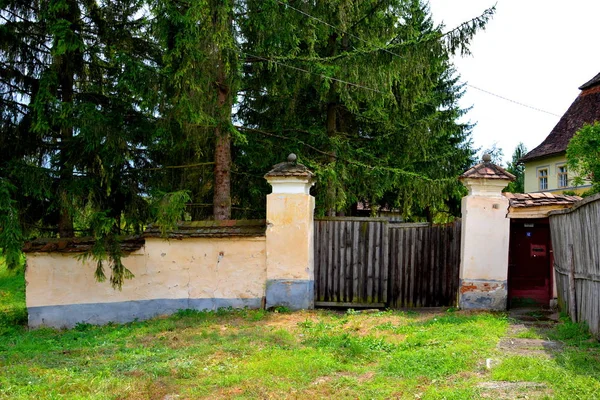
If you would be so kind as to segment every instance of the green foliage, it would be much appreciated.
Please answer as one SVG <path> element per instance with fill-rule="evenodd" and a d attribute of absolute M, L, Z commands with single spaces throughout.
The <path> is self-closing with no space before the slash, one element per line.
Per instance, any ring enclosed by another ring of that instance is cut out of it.
<path fill-rule="evenodd" d="M 171 193 L 162 193 L 159 195 L 153 197 L 153 202 L 151 207 L 153 219 L 160 228 L 162 237 L 165 237 L 168 230 L 174 229 L 179 221 L 181 221 L 184 217 L 186 206 L 191 200 L 189 191 L 184 190 Z"/>
<path fill-rule="evenodd" d="M 600 123 L 597 122 L 591 125 L 587 124 L 576 133 L 570 141 L 567 150 L 567 162 L 569 170 L 578 175 L 572 180 L 575 186 L 583 186 L 585 178 L 591 180 L 592 184 L 591 194 L 600 192 Z"/>
<path fill-rule="evenodd" d="M 507 167 L 507 171 L 515 176 L 515 181 L 509 183 L 509 184 L 505 191 L 512 193 L 524 193 L 524 165 L 518 161 L 527 153 L 527 149 L 524 144 L 520 142 L 515 149 L 513 153 L 511 162 L 509 162 Z"/>
<path fill-rule="evenodd" d="M 497 143 L 494 143 L 492 146 L 481 151 L 480 151 L 479 155 L 478 160 L 475 161 L 478 163 L 482 161 L 484 154 L 489 154 L 491 157 L 491 162 L 499 166 L 503 166 L 503 158 L 504 156 L 503 149 L 497 146 Z"/>
<path fill-rule="evenodd" d="M 4 0 L 0 32 L 0 153 L 7 156 L 0 159 L 0 248 L 9 265 L 16 265 L 24 239 L 42 236 L 93 236 L 97 242 L 88 256 L 96 262 L 96 278 L 108 279 L 118 289 L 131 274 L 121 263 L 120 237 L 141 232 L 149 223 L 159 223 L 164 233 L 184 215 L 195 220 L 211 218 L 217 195 L 231 189 L 231 195 L 221 202 L 232 204 L 234 218 L 264 218 L 264 196 L 270 190 L 262 175 L 291 152 L 316 173 L 317 214 L 349 212 L 358 201 L 401 209 L 407 219 L 445 222 L 457 215 L 464 189 L 455 178 L 473 162 L 469 126 L 456 122 L 464 112 L 457 103 L 464 90 L 449 58 L 456 53 L 467 54 L 469 41 L 491 18 L 494 8 L 448 32 L 433 23 L 427 5 L 420 0 L 364 1 L 336 0 L 332 2 L 205 0 L 191 2 L 127 0 L 117 2 Z"/>
<path fill-rule="evenodd" d="M 15 268 L 8 268 L 4 259 L 0 256 L 0 343 L 4 340 L 3 338 L 10 335 L 17 335 L 23 332 L 27 321 L 27 311 L 25 303 L 25 290 L 24 269 L 23 260 L 19 261 L 19 266 Z M 0 344 L 0 352 L 2 348 Z"/>
<path fill-rule="evenodd" d="M 23 242 L 21 228 L 19 221 L 18 212 L 16 205 L 16 201 L 12 198 L 12 193 L 17 189 L 6 180 L 0 177 L 0 255 L 6 263 L 9 269 L 14 269 L 21 264 L 21 254 L 20 250 Z"/>
<path fill-rule="evenodd" d="M 580 327 L 565 320 L 555 328 L 549 327 L 546 333 L 553 339 L 564 340 L 567 347 L 550 359 L 525 354 L 515 357 L 496 350 L 497 341 L 505 334 L 508 322 L 505 314 L 453 312 L 427 313 L 390 311 L 354 314 L 320 310 L 281 314 L 255 310 L 229 308 L 212 311 L 181 310 L 173 316 L 119 325 L 95 326 L 82 322 L 69 330 L 27 329 L 23 269 L 8 271 L 0 266 L 0 397 L 19 399 L 84 398 L 88 399 L 174 397 L 196 398 L 245 397 L 283 398 L 291 394 L 303 398 L 420 398 L 458 399 L 496 396 L 481 389 L 481 383 L 493 380 L 514 382 L 521 381 L 545 383 L 554 398 L 593 398 L 600 388 L 598 360 L 600 349 Z M 489 372 L 482 372 L 481 361 L 490 357 L 499 358 L 500 364 Z"/>
<path fill-rule="evenodd" d="M 383 2 L 374 1 L 354 2 L 340 0 L 330 4 L 291 4 L 289 8 L 281 2 L 248 4 L 249 17 L 242 26 L 247 38 L 243 48 L 248 60 L 244 98 L 240 104 L 239 117 L 247 125 L 248 146 L 241 146 L 235 159 L 257 175 L 292 152 L 301 155 L 301 160 L 316 173 L 317 214 L 350 213 L 352 205 L 359 201 L 400 208 L 407 219 L 421 219 L 438 212 L 457 213 L 459 200 L 464 192 L 456 177 L 473 162 L 469 138 L 470 126 L 455 122 L 465 112 L 456 105 L 463 91 L 448 57 L 455 51 L 466 51 L 466 43 L 476 30 L 483 27 L 493 11 L 445 35 L 441 27 L 433 25 L 428 8 L 418 0 Z M 253 208 L 252 200 L 242 197 Z"/>

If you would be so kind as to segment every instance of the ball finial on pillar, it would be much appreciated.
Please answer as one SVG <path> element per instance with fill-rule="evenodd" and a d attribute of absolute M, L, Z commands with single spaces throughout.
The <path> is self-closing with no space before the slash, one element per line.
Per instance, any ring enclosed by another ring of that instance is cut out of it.
<path fill-rule="evenodd" d="M 491 162 L 492 158 L 490 154 L 486 153 L 487 154 L 484 154 L 482 158 L 483 162 L 487 163 Z"/>
<path fill-rule="evenodd" d="M 296 154 L 292 153 L 290 153 L 287 158 L 287 161 L 291 163 L 293 163 L 297 161 L 297 157 Z"/>

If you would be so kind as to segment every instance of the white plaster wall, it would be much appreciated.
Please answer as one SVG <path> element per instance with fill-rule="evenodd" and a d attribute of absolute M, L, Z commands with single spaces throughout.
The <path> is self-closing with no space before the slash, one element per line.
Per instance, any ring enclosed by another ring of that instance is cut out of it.
<path fill-rule="evenodd" d="M 80 255 L 50 253 L 35 253 L 27 255 L 26 283 L 26 307 L 95 303 L 105 303 L 138 300 L 164 299 L 261 298 L 265 295 L 266 269 L 266 252 L 265 237 L 254 238 L 210 238 L 175 240 L 166 241 L 161 239 L 147 238 L 145 247 L 123 259 L 124 265 L 133 272 L 135 278 L 126 280 L 121 291 L 113 289 L 108 281 L 100 283 L 94 279 L 95 261 L 81 261 Z M 105 266 L 106 276 L 110 277 L 110 270 Z"/>
<path fill-rule="evenodd" d="M 314 251 L 313 230 L 314 220 L 313 213 L 315 204 L 314 197 L 308 194 L 281 194 L 273 193 L 267 196 L 267 279 L 291 279 L 314 280 L 314 264 L 313 255 Z"/>
<path fill-rule="evenodd" d="M 509 220 L 507 216 L 509 204 L 508 199 L 501 196 L 493 197 L 467 196 L 462 199 L 462 240 L 460 278 L 464 280 L 488 280 L 503 281 L 507 280 L 508 266 L 509 231 Z"/>

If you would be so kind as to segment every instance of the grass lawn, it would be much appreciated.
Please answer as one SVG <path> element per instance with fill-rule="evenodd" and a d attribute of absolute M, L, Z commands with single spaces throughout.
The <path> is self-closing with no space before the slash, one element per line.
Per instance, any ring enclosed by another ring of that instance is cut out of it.
<path fill-rule="evenodd" d="M 530 338 L 548 337 L 564 342 L 563 350 L 551 357 L 533 354 L 508 354 L 497 348 L 498 341 L 506 336 L 511 320 L 503 313 L 472 313 L 453 311 L 422 313 L 391 311 L 366 313 L 321 311 L 272 313 L 259 310 L 221 310 L 214 312 L 182 311 L 171 317 L 127 324 L 98 327 L 82 324 L 71 330 L 40 329 L 29 331 L 25 328 L 24 284 L 22 271 L 9 272 L 0 266 L 0 398 L 21 399 L 165 399 L 226 398 L 365 398 L 450 399 L 499 398 L 498 393 L 488 388 L 490 384 L 524 381 L 543 384 L 530 392 L 512 392 L 511 398 L 527 394 L 531 398 L 600 398 L 600 348 L 580 326 L 564 322 L 546 330 L 530 329 L 518 333 L 517 337 Z M 487 358 L 497 359 L 497 365 L 488 371 L 485 366 Z"/>

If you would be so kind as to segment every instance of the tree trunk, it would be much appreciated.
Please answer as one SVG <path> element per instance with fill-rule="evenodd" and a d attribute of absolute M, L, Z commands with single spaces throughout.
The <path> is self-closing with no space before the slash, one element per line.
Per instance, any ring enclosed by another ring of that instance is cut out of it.
<path fill-rule="evenodd" d="M 60 147 L 60 163 L 59 178 L 60 208 L 58 226 L 58 231 L 61 238 L 74 237 L 74 232 L 72 215 L 71 211 L 72 203 L 68 188 L 73 178 L 73 171 L 72 167 L 68 165 L 68 147 L 73 135 L 73 128 L 70 124 L 69 126 L 62 126 L 60 130 L 60 136 L 61 140 Z M 65 68 L 61 74 L 62 102 L 72 104 L 73 96 L 73 77 L 69 73 L 68 68 Z"/>
<path fill-rule="evenodd" d="M 69 191 L 69 187 L 73 178 L 73 168 L 69 163 L 69 152 L 68 147 L 73 139 L 73 119 L 71 115 L 64 118 L 60 126 L 59 187 L 60 208 L 58 226 L 58 232 L 61 238 L 74 237 L 74 232 L 72 210 L 72 200 Z M 81 55 L 80 51 L 70 51 L 56 57 L 56 66 L 58 70 L 58 79 L 60 90 L 60 98 L 62 103 L 67 104 L 70 110 L 73 105 L 76 63 Z M 73 24 L 77 23 L 79 16 L 77 4 L 69 2 L 67 8 L 62 12 L 60 16 Z"/>
<path fill-rule="evenodd" d="M 327 187 L 326 198 L 327 212 L 327 216 L 333 217 L 336 216 L 336 199 L 337 195 L 336 190 L 336 186 L 333 178 L 329 177 L 326 183 Z M 327 106 L 327 136 L 332 139 L 336 134 L 336 105 L 334 102 L 330 102 Z M 332 155 L 329 158 L 330 165 L 335 166 L 336 159 L 334 150 L 330 150 Z"/>
<path fill-rule="evenodd" d="M 230 171 L 231 167 L 231 140 L 229 132 L 218 126 L 215 131 L 216 135 L 215 144 L 214 190 L 213 203 L 213 212 L 215 220 L 226 220 L 231 219 Z"/>
<path fill-rule="evenodd" d="M 213 216 L 215 220 L 226 220 L 231 219 L 231 136 L 227 126 L 230 122 L 231 107 L 230 102 L 230 88 L 225 84 L 226 79 L 223 67 L 221 67 L 219 72 L 218 97 L 221 118 L 215 130 L 215 154 L 213 208 Z"/>
<path fill-rule="evenodd" d="M 329 139 L 334 138 L 337 133 L 336 109 L 337 105 L 336 99 L 335 86 L 336 82 L 332 82 L 329 90 L 329 96 L 330 100 L 327 105 L 326 126 L 326 132 Z M 336 186 L 333 178 L 330 177 L 326 183 L 327 187 L 326 198 L 327 216 L 333 217 L 336 216 L 336 205 L 337 195 Z M 331 56 L 335 56 L 337 53 L 337 49 L 336 42 L 338 35 L 335 33 L 329 37 L 328 43 Z M 330 149 L 331 155 L 329 158 L 330 165 L 335 168 L 336 157 L 336 153 L 334 149 Z"/>

